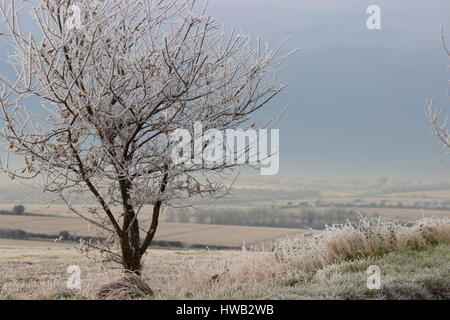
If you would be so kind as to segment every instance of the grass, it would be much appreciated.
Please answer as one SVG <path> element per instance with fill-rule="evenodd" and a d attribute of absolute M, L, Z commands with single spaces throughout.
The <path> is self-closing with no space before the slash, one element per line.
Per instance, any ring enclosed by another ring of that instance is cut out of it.
<path fill-rule="evenodd" d="M 274 251 L 177 251 L 151 250 L 144 260 L 144 279 L 155 294 L 150 299 L 450 299 L 449 287 L 450 271 L 450 219 L 424 219 L 408 226 L 364 219 L 357 225 L 333 226 L 318 234 L 306 234 L 299 237 L 280 241 Z M 0 244 L 0 297 L 26 299 L 55 299 L 65 286 L 67 265 L 78 264 L 82 271 L 82 290 L 72 295 L 77 298 L 96 299 L 99 288 L 115 281 L 123 275 L 122 271 L 110 265 L 99 265 L 61 248 L 37 251 L 35 255 L 22 253 L 7 246 L 2 249 Z M 366 269 L 371 265 L 379 266 L 382 273 L 382 290 L 369 290 L 366 285 L 367 276 Z"/>
<path fill-rule="evenodd" d="M 420 249 L 430 245 L 443 244 L 450 244 L 450 219 L 445 219 L 426 218 L 405 226 L 397 223 L 385 222 L 381 220 L 373 220 L 361 217 L 360 222 L 356 225 L 350 223 L 328 227 L 324 232 L 312 234 L 307 233 L 294 239 L 281 241 L 275 251 L 277 260 L 303 271 L 311 271 L 320 269 L 328 265 L 339 263 L 347 260 L 382 255 L 390 252 L 408 249 Z"/>
<path fill-rule="evenodd" d="M 419 251 L 415 250 L 410 250 L 399 252 L 394 252 L 381 256 L 355 260 L 329 266 L 314 272 L 301 275 L 297 274 L 287 275 L 276 279 L 250 285 L 241 284 L 224 286 L 212 292 L 205 292 L 192 297 L 196 299 L 328 299 L 443 299 L 450 299 L 450 245 L 439 245 L 437 246 L 430 246 Z M 366 284 L 368 275 L 365 270 L 372 265 L 380 266 L 382 288 L 378 290 L 368 289 Z"/>

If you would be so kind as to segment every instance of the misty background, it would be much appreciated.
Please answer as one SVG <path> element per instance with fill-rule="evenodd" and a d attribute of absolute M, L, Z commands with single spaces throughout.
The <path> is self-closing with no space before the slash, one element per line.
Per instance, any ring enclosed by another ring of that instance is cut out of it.
<path fill-rule="evenodd" d="M 433 135 L 424 111 L 426 99 L 433 99 L 438 106 L 448 108 L 448 60 L 442 48 L 439 30 L 442 25 L 450 36 L 450 2 L 442 0 L 380 0 L 376 1 L 356 0 L 211 0 L 209 6 L 209 13 L 228 27 L 236 26 L 254 37 L 259 36 L 273 47 L 289 36 L 291 38 L 284 47 L 284 53 L 297 47 L 299 51 L 287 60 L 285 74 L 288 87 L 271 109 L 260 114 L 261 119 L 272 117 L 284 107 L 290 106 L 277 126 L 280 130 L 280 173 L 273 177 L 263 177 L 255 170 L 243 171 L 236 187 L 250 189 L 263 186 L 268 190 L 273 190 L 322 192 L 328 190 L 347 190 L 363 194 L 377 194 L 385 190 L 407 191 L 424 190 L 450 190 L 450 167 L 444 150 Z M 38 197 L 39 190 L 25 187 L 18 183 L 13 184 L 3 175 L 0 179 L 0 202 L 16 202 L 22 198 L 24 203 L 31 201 L 46 202 L 52 196 Z M 381 30 L 368 30 L 366 23 L 368 17 L 367 6 L 376 4 L 381 8 Z M 6 64 L 1 63 L 1 72 L 7 72 Z M 0 49 L 4 58 L 7 49 L 4 45 Z"/>
<path fill-rule="evenodd" d="M 423 109 L 426 99 L 433 99 L 438 106 L 449 107 L 446 92 L 448 88 L 448 59 L 441 45 L 439 29 L 442 25 L 450 36 L 450 2 L 438 0 L 423 1 L 419 0 L 344 0 L 340 1 L 326 0 L 212 0 L 210 7 L 211 14 L 226 24 L 240 26 L 246 34 L 259 35 L 273 46 L 288 36 L 292 37 L 286 46 L 286 50 L 296 48 L 301 50 L 288 60 L 286 73 L 289 86 L 278 102 L 282 106 L 290 104 L 290 108 L 279 124 L 281 139 L 281 153 L 280 172 L 282 176 L 294 175 L 305 178 L 348 179 L 385 176 L 418 180 L 446 180 L 450 175 L 448 163 L 440 164 L 438 157 L 445 158 L 445 152 L 432 134 Z M 380 6 L 382 30 L 369 31 L 366 25 L 368 6 L 373 4 Z"/>

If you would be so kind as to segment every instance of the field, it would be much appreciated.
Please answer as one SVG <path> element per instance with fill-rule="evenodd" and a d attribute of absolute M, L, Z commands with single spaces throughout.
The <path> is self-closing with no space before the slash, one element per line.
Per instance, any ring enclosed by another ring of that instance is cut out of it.
<path fill-rule="evenodd" d="M 183 242 L 184 248 L 151 248 L 143 259 L 145 281 L 154 291 L 154 296 L 145 296 L 144 299 L 450 299 L 450 230 L 447 210 L 424 210 L 393 208 L 369 208 L 360 211 L 368 217 L 377 214 L 384 220 L 413 221 L 429 217 L 413 227 L 401 225 L 381 224 L 368 234 L 349 227 L 315 232 L 309 237 L 310 230 L 293 229 L 161 222 L 155 240 Z M 112 283 L 123 275 L 119 265 L 110 263 L 95 263 L 96 254 L 89 259 L 76 250 L 76 243 L 0 239 L 0 299 L 97 299 L 98 290 L 101 286 Z M 68 211 L 65 206 L 25 205 L 27 212 L 39 215 L 33 216 L 0 215 L 0 228 L 19 229 L 29 232 L 56 235 L 65 230 L 74 235 L 96 235 L 94 228 Z M 379 265 L 383 274 L 383 287 L 379 290 L 369 290 L 366 285 L 367 275 L 366 270 L 371 265 Z M 66 269 L 72 265 L 79 266 L 81 271 L 81 290 L 71 291 L 66 289 L 66 282 L 70 276 Z M 192 249 L 192 245 L 227 247 L 227 250 Z M 11 210 L 11 204 L 0 205 L 0 210 Z M 148 217 L 149 208 L 143 210 L 143 218 Z M 239 206 L 246 209 L 257 204 Z M 317 211 L 333 209 L 317 207 Z M 281 209 L 294 212 L 296 208 Z M 297 239 L 307 239 L 298 244 Z M 280 202 L 281 207 L 287 203 Z M 128 298 L 121 296 L 113 298 Z"/>
<path fill-rule="evenodd" d="M 448 220 L 426 220 L 410 228 L 380 224 L 368 232 L 350 228 L 325 230 L 315 241 L 306 236 L 301 247 L 290 240 L 282 240 L 280 251 L 184 250 L 149 250 L 144 260 L 144 279 L 154 290 L 154 296 L 141 297 L 145 299 L 384 299 L 450 299 L 450 236 Z M 72 246 L 67 244 L 35 241 L 1 240 L 0 245 L 0 299 L 96 299 L 98 290 L 103 285 L 108 284 L 120 277 L 121 271 L 116 265 L 97 263 L 76 252 Z M 382 287 L 374 290 L 367 287 L 367 268 L 376 264 L 381 270 Z M 70 275 L 67 271 L 69 265 L 80 266 L 81 290 L 66 290 L 66 283 Z M 317 248 L 312 251 L 306 248 L 313 242 Z M 390 240 L 393 235 L 397 240 L 394 244 Z M 370 234 L 377 234 L 372 240 Z M 127 298 L 121 295 L 114 298 Z"/>
<path fill-rule="evenodd" d="M 262 244 L 269 248 L 273 240 L 285 237 L 289 237 L 304 233 L 303 229 L 256 227 L 221 225 L 174 223 L 163 222 L 165 217 L 163 213 L 155 240 L 160 241 L 172 241 L 181 242 L 189 246 L 196 245 L 240 248 L 245 242 L 245 246 L 256 246 Z M 57 205 L 25 204 L 26 211 L 43 216 L 18 216 L 0 215 L 0 228 L 19 229 L 33 233 L 43 233 L 57 236 L 62 231 L 68 231 L 71 235 L 88 236 L 96 236 L 96 230 L 86 222 L 69 211 L 65 205 Z M 321 201 L 332 203 L 350 203 L 357 200 L 367 203 L 385 201 L 392 203 L 402 202 L 406 205 L 411 205 L 415 200 L 423 198 L 427 200 L 433 199 L 437 201 L 445 201 L 449 191 L 443 190 L 431 191 L 386 194 L 382 197 L 358 197 L 354 194 L 329 193 L 327 198 L 321 199 Z M 444 210 L 403 208 L 363 208 L 347 207 L 343 209 L 359 213 L 369 217 L 377 217 L 386 221 L 398 221 L 404 223 L 414 221 L 426 217 L 444 218 L 450 216 L 450 210 Z M 298 207 L 284 208 L 288 204 L 297 204 L 303 201 L 314 203 L 312 199 L 292 199 L 273 202 L 272 205 L 279 206 L 278 212 L 285 212 L 295 214 L 304 209 Z M 215 209 L 238 208 L 243 210 L 248 209 L 267 208 L 268 204 L 255 201 L 248 203 L 240 203 L 218 204 Z M 331 211 L 334 207 L 308 207 L 307 210 L 312 210 L 316 212 Z M 143 207 L 141 220 L 150 217 L 151 207 Z M 12 209 L 12 204 L 0 204 L 0 210 L 8 210 Z M 74 206 L 79 210 L 83 210 L 82 205 Z"/>
<path fill-rule="evenodd" d="M 364 215 L 370 217 L 376 217 L 388 221 L 396 221 L 405 223 L 417 220 L 426 217 L 446 218 L 450 217 L 450 210 L 444 210 L 431 208 L 433 203 L 436 207 L 447 202 L 450 198 L 450 190 L 441 190 L 386 193 L 382 195 L 367 195 L 356 190 L 344 193 L 334 190 L 332 191 L 323 192 L 321 199 L 313 198 L 294 198 L 272 201 L 257 201 L 243 204 L 237 203 L 242 208 L 261 208 L 271 206 L 293 214 L 305 210 L 320 212 L 332 210 L 336 208 L 354 212 L 359 212 Z M 405 206 L 411 206 L 415 208 L 409 208 L 393 207 L 389 208 L 377 207 L 357 207 L 360 203 L 369 204 L 373 203 L 378 204 L 382 202 L 396 206 L 400 203 Z M 327 204 L 323 206 L 315 206 L 314 203 L 318 200 Z M 301 203 L 307 203 L 309 207 L 303 208 L 297 207 Z"/>
<path fill-rule="evenodd" d="M 161 222 L 156 235 L 155 240 L 160 241 L 176 241 L 188 245 L 200 245 L 241 248 L 244 243 L 247 247 L 262 245 L 270 247 L 272 241 L 280 238 L 294 236 L 305 232 L 299 229 L 255 227 L 229 226 L 202 224 L 194 224 L 172 223 Z M 45 214 L 50 216 L 22 216 L 0 215 L 0 228 L 19 229 L 33 233 L 41 233 L 53 235 L 57 235 L 62 231 L 67 231 L 71 234 L 83 236 L 91 236 L 96 235 L 95 229 L 82 219 L 75 216 L 62 206 L 53 206 L 49 208 L 45 206 L 33 205 L 26 205 L 27 211 L 39 214 Z M 4 205 L 0 208 L 10 209 L 11 206 Z M 0 239 L 0 244 L 5 240 Z"/>

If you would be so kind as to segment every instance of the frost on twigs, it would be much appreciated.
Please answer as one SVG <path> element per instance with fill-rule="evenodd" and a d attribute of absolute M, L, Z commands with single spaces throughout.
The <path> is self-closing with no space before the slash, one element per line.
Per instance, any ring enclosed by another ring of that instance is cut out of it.
<path fill-rule="evenodd" d="M 446 116 L 441 120 L 442 109 L 436 109 L 433 104 L 433 100 L 427 100 L 425 107 L 425 111 L 428 118 L 432 125 L 433 132 L 438 138 L 441 144 L 446 148 L 450 148 L 450 135 L 448 131 L 448 117 Z M 441 27 L 441 40 L 443 48 L 447 56 L 450 58 L 450 52 L 445 39 L 444 29 Z"/>
<path fill-rule="evenodd" d="M 129 270 L 141 270 L 140 259 L 152 241 L 157 229 L 159 215 L 165 207 L 190 207 L 196 198 L 216 198 L 225 196 L 229 190 L 223 179 L 237 167 L 237 163 L 219 163 L 215 165 L 173 162 L 172 151 L 178 142 L 169 140 L 170 133 L 181 128 L 193 131 L 193 123 L 200 122 L 205 130 L 246 127 L 254 112 L 266 106 L 284 87 L 276 78 L 285 57 L 279 54 L 280 47 L 271 49 L 233 30 L 228 32 L 208 14 L 202 5 L 193 0 L 78 0 L 79 10 L 72 10 L 73 0 L 46 0 L 37 2 L 31 14 L 38 30 L 28 34 L 23 25 L 27 12 L 17 8 L 19 1 L 4 1 L 0 6 L 0 18 L 6 30 L 0 37 L 14 49 L 7 62 L 15 71 L 15 78 L 0 74 L 0 98 L 1 118 L 5 124 L 0 134 L 9 154 L 2 162 L 2 168 L 12 178 L 41 179 L 44 191 L 54 193 L 69 205 L 70 210 L 87 220 L 89 224 L 111 236 L 113 247 L 94 244 L 94 248 L 103 250 Z M 70 193 L 90 192 L 97 200 L 97 205 L 87 208 L 76 208 L 70 205 Z M 79 25 L 73 29 L 67 22 L 75 12 L 80 12 Z M 151 216 L 142 216 L 141 211 L 144 205 L 152 206 Z M 17 167 L 17 155 L 21 158 L 22 168 Z M 199 149 L 208 148 L 206 141 Z"/>

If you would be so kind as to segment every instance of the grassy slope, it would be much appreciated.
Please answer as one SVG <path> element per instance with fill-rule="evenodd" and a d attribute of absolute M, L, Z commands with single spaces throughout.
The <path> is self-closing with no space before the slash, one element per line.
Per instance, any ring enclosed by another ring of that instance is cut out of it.
<path fill-rule="evenodd" d="M 362 259 L 329 266 L 303 276 L 298 275 L 286 276 L 264 281 L 235 284 L 225 284 L 218 282 L 213 290 L 194 291 L 176 297 L 168 294 L 167 288 L 157 295 L 155 299 L 323 299 L 450 299 L 450 245 L 439 244 L 420 251 L 412 250 L 398 251 L 381 256 Z M 64 269 L 70 264 L 82 265 L 83 277 L 94 278 L 93 284 L 98 288 L 98 278 L 106 275 L 91 262 L 87 263 L 82 256 L 76 255 L 69 249 L 63 248 L 52 250 L 48 249 L 39 251 L 34 250 L 29 252 L 8 250 L 9 254 L 3 257 L 0 266 L 3 275 L 0 279 L 0 289 L 4 283 L 10 288 L 0 293 L 0 299 L 51 299 L 56 288 L 64 287 L 67 275 Z M 161 278 L 163 274 L 161 270 L 156 270 L 158 266 L 166 270 L 181 264 L 186 257 L 193 256 L 200 260 L 222 260 L 232 253 L 219 251 L 210 253 L 195 251 L 179 252 L 175 251 L 153 250 L 151 254 L 155 264 L 147 266 Z M 382 272 L 382 290 L 368 290 L 365 284 L 368 276 L 365 272 L 370 265 L 378 265 Z M 93 293 L 84 292 L 80 295 L 72 298 L 96 299 Z M 150 281 L 151 287 L 164 289 L 162 285 Z M 92 275 L 85 274 L 86 270 L 92 270 Z M 55 277 L 55 285 L 50 285 Z M 11 271 L 14 264 L 16 272 Z M 173 277 L 165 279 L 171 281 Z"/>
<path fill-rule="evenodd" d="M 154 289 L 157 299 L 386 299 L 450 299 L 450 225 L 449 220 L 424 219 L 408 227 L 377 221 L 362 220 L 358 226 L 348 224 L 329 228 L 321 233 L 305 235 L 296 239 L 284 239 L 275 248 L 275 252 L 262 251 L 150 250 L 144 260 L 144 280 Z M 58 292 L 66 287 L 68 265 L 79 265 L 81 269 L 82 289 L 73 297 L 95 299 L 100 286 L 116 281 L 122 274 L 117 266 L 97 264 L 76 253 L 73 248 L 40 242 L 33 247 L 24 248 L 25 244 L 12 241 L 0 241 L 0 298 L 35 299 L 52 299 L 65 298 Z M 381 268 L 383 289 L 370 291 L 365 285 L 369 275 L 365 272 L 370 265 L 377 265 Z"/>
<path fill-rule="evenodd" d="M 401 252 L 395 252 L 382 256 L 353 261 L 327 267 L 314 273 L 310 273 L 307 277 L 289 276 L 249 286 L 238 285 L 226 287 L 211 294 L 196 295 L 192 298 L 221 299 L 450 299 L 450 245 L 439 245 L 421 251 L 409 250 Z M 378 265 L 382 272 L 382 290 L 368 290 L 366 284 L 368 276 L 365 272 L 370 265 Z"/>

